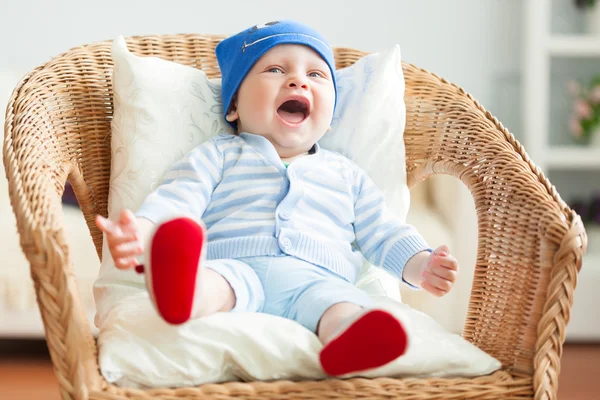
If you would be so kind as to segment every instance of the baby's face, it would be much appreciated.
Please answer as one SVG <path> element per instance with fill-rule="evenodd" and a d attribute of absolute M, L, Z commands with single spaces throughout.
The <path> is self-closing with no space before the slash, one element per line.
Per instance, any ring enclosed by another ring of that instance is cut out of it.
<path fill-rule="evenodd" d="M 260 58 L 247 75 L 240 86 L 234 103 L 235 107 L 226 115 L 229 121 L 237 120 L 238 131 L 251 133 L 263 136 L 272 143 L 281 157 L 292 157 L 307 151 L 325 134 L 332 119 L 335 100 L 335 92 L 331 72 L 327 64 L 318 54 L 308 47 L 300 45 L 278 45 L 267 52 Z"/>

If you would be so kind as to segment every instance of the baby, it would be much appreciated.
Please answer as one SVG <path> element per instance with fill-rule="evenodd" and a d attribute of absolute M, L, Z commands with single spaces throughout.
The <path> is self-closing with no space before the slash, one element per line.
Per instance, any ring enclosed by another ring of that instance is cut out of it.
<path fill-rule="evenodd" d="M 321 148 L 317 142 L 329 131 L 336 104 L 335 65 L 332 49 L 324 38 L 313 29 L 293 21 L 278 21 L 250 28 L 222 41 L 215 50 L 222 75 L 223 116 L 236 129 L 236 134 L 221 134 L 194 148 L 167 172 L 161 185 L 147 197 L 135 214 L 124 209 L 116 222 L 98 216 L 95 223 L 104 232 L 117 269 L 134 268 L 145 273 L 148 290 L 159 314 L 169 323 L 178 324 L 218 312 L 261 312 L 292 319 L 316 334 L 324 346 L 319 356 L 325 373 L 336 376 L 383 366 L 405 353 L 408 339 L 402 324 L 390 313 L 373 307 L 372 299 L 354 285 L 364 257 L 414 287 L 419 287 L 436 296 L 445 295 L 454 284 L 459 267 L 446 246 L 432 250 L 414 228 L 401 222 L 387 210 L 383 195 L 363 170 L 342 155 Z M 145 254 L 144 266 L 137 265 L 136 257 Z"/>

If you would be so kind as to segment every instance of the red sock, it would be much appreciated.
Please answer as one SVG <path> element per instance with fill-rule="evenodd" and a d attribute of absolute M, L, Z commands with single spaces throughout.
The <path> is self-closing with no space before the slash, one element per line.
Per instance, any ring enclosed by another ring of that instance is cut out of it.
<path fill-rule="evenodd" d="M 151 239 L 148 251 L 150 252 L 145 269 L 148 289 L 158 313 L 168 322 L 172 324 L 180 324 L 189 320 L 192 316 L 197 276 L 205 239 L 205 228 L 189 218 L 178 218 L 166 222 L 157 227 Z"/>
<path fill-rule="evenodd" d="M 382 310 L 374 310 L 366 313 L 354 322 L 341 334 L 326 345 L 320 353 L 320 361 L 323 369 L 328 375 L 339 376 L 354 372 L 368 370 L 382 366 L 394 360 L 405 353 L 407 346 L 407 334 L 401 323 L 391 314 Z"/>

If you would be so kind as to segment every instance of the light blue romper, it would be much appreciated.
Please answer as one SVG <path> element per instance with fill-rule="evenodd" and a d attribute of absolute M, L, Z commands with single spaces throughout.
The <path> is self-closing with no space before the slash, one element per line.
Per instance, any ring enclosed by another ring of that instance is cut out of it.
<path fill-rule="evenodd" d="M 367 308 L 371 303 L 370 297 L 354 285 L 365 258 L 401 279 L 404 266 L 409 259 L 420 251 L 431 250 L 426 242 L 412 226 L 403 223 L 387 209 L 382 193 L 362 169 L 341 154 L 322 149 L 316 143 L 308 156 L 296 160 L 288 167 L 284 165 L 272 144 L 264 137 L 243 132 L 238 135 L 222 134 L 196 147 L 166 173 L 163 182 L 143 202 L 136 214 L 158 224 L 175 216 L 188 216 L 205 224 L 207 230 L 206 259 L 203 266 L 219 273 L 229 282 L 237 297 L 234 311 L 261 312 L 293 319 L 315 333 L 324 312 L 334 304 L 348 302 Z"/>
<path fill-rule="evenodd" d="M 202 267 L 212 269 L 223 276 L 231 286 L 236 296 L 236 303 L 232 312 L 260 312 L 283 317 L 296 321 L 316 334 L 319 321 L 326 310 L 335 304 L 343 302 L 349 302 L 364 307 L 369 307 L 372 303 L 370 295 L 331 271 L 288 255 L 282 256 L 264 256 L 235 259 L 207 260 Z"/>

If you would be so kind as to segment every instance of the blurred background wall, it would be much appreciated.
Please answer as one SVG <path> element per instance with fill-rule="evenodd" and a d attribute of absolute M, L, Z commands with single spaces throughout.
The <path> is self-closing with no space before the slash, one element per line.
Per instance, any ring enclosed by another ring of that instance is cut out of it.
<path fill-rule="evenodd" d="M 541 34 L 535 27 L 544 16 L 535 15 L 537 10 L 548 10 L 548 34 L 573 35 L 590 39 L 593 47 L 595 37 L 583 22 L 587 18 L 572 0 L 369 0 L 305 0 L 301 2 L 245 1 L 140 0 L 95 2 L 74 0 L 0 0 L 0 106 L 3 110 L 12 89 L 24 74 L 70 48 L 87 43 L 112 39 L 119 34 L 132 35 L 183 33 L 210 33 L 231 34 L 258 23 L 285 18 L 297 19 L 311 25 L 324 34 L 334 46 L 347 46 L 371 52 L 381 51 L 400 43 L 404 60 L 429 70 L 462 87 L 498 118 L 530 151 L 536 162 L 547 146 L 526 132 L 525 126 L 545 116 L 532 112 L 526 113 L 526 86 L 532 73 L 528 60 L 533 52 L 543 50 L 532 47 L 530 37 Z M 28 267 L 20 251 L 7 197 L 5 182 L 0 183 L 0 248 L 0 295 L 0 335 L 40 336 L 42 332 L 31 289 L 19 285 L 29 281 Z M 575 142 L 568 123 L 575 100 L 567 91 L 568 82 L 573 79 L 588 81 L 600 71 L 599 56 L 580 59 L 578 53 L 551 60 L 548 97 L 539 99 L 549 105 L 548 119 L 549 143 L 586 148 Z M 595 192 L 600 190 L 600 164 L 593 161 L 585 168 L 567 162 L 567 167 L 548 168 L 549 175 L 569 203 L 582 204 L 580 210 L 588 210 Z M 476 227 L 472 212 L 462 228 L 438 210 L 440 223 L 447 235 L 467 244 L 460 259 L 467 276 L 476 251 Z M 458 287 L 456 317 L 448 317 L 448 312 L 435 313 L 440 304 L 451 305 L 421 298 L 414 301 L 450 329 L 459 332 L 463 322 L 469 290 L 468 275 Z M 598 322 L 598 310 L 592 305 L 598 300 L 591 291 L 577 298 L 571 338 L 600 338 L 600 332 L 582 327 L 594 312 Z M 97 260 L 89 243 L 83 244 L 82 265 L 77 272 L 86 275 L 88 287 L 93 281 Z M 75 240 L 87 239 L 75 210 L 73 220 L 69 228 Z M 471 200 L 463 194 L 453 198 L 472 208 Z M 594 160 L 598 150 L 589 150 L 584 156 Z M 600 269 L 593 260 L 586 263 Z M 20 317 L 29 318 L 26 322 L 17 322 Z M 93 305 L 88 298 L 86 304 L 91 309 Z M 29 297 L 22 295 L 28 289 Z"/>

